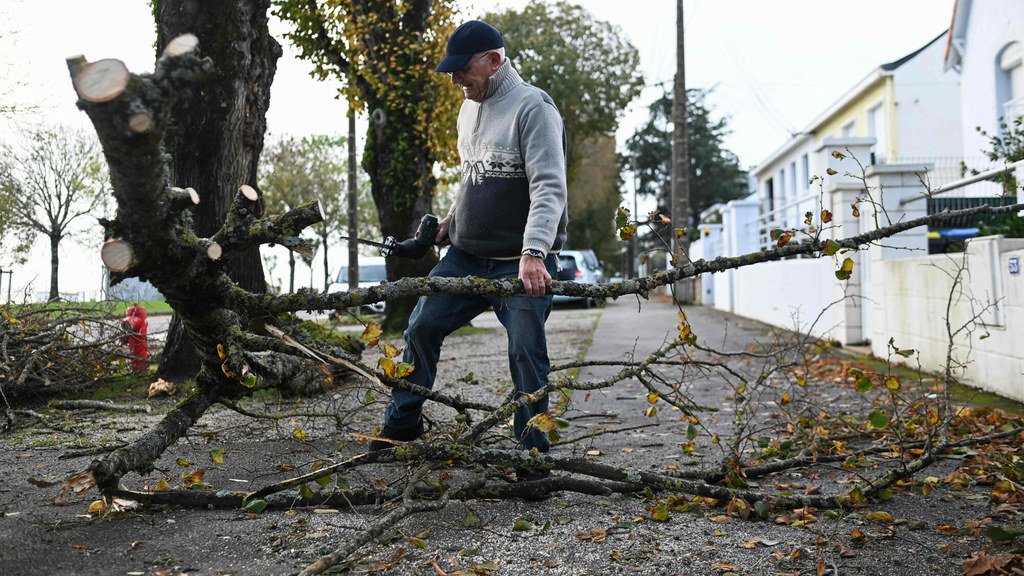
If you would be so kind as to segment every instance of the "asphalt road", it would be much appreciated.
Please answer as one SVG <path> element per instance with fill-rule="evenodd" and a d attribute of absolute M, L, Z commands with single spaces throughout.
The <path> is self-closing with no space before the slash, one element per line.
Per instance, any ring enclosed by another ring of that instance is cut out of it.
<path fill-rule="evenodd" d="M 972 485 L 960 491 L 939 487 L 926 498 L 909 490 L 870 508 L 927 526 L 922 530 L 871 522 L 858 513 L 833 521 L 817 511 L 815 521 L 744 520 L 706 502 L 688 513 L 677 507 L 655 522 L 655 505 L 672 501 L 663 494 L 590 496 L 562 491 L 545 500 L 481 500 L 449 503 L 443 510 L 411 517 L 390 537 L 362 549 L 346 573 L 407 574 L 584 575 L 624 574 L 751 575 L 817 574 L 820 559 L 827 574 L 900 575 L 961 574 L 960 560 L 992 543 L 968 533 L 951 536 L 937 531 L 938 525 L 977 523 L 988 517 L 988 488 Z M 153 414 L 45 411 L 45 422 L 0 437 L 0 573 L 4 575 L 266 575 L 293 574 L 351 537 L 384 508 L 370 505 L 351 510 L 267 510 L 257 516 L 240 510 L 158 507 L 105 518 L 86 513 L 97 493 L 59 495 L 59 485 L 36 487 L 81 471 L 94 456 L 73 449 L 115 445 L 136 437 L 172 408 L 177 399 L 153 398 Z M 287 415 L 255 420 L 217 407 L 162 457 L 148 476 L 129 475 L 123 483 L 134 490 L 165 479 L 172 485 L 202 467 L 205 482 L 214 489 L 249 490 L 364 451 L 358 432 L 371 433 L 379 421 L 385 397 L 374 387 L 352 382 L 313 399 L 293 400 L 264 395 L 245 406 L 251 411 Z M 552 454 L 581 457 L 597 463 L 656 471 L 717 466 L 725 444 L 712 444 L 712 432 L 727 439 L 737 413 L 731 408 L 737 379 L 772 378 L 768 359 L 719 355 L 683 348 L 667 357 L 690 356 L 688 368 L 675 364 L 653 368 L 664 386 L 676 386 L 700 408 L 701 433 L 691 438 L 688 415 L 662 402 L 651 404 L 647 387 L 633 379 L 603 390 L 575 392 L 564 416 L 570 423 Z M 599 309 L 557 308 L 547 325 L 552 362 L 641 360 L 679 334 L 680 310 L 663 299 L 624 298 Z M 504 334 L 492 313 L 473 322 L 481 331 L 448 339 L 439 370 L 437 389 L 482 402 L 495 402 L 509 392 Z M 776 338 L 768 326 L 710 309 L 690 306 L 684 311 L 701 344 L 725 352 L 762 351 Z M 809 470 L 784 473 L 765 482 L 836 491 L 854 475 L 838 466 L 819 466 Z M 808 382 L 807 398 L 838 410 L 855 410 L 856 394 L 832 381 Z M 352 486 L 392 484 L 406 476 L 406 469 L 380 465 L 354 470 L 345 479 Z M 451 410 L 428 402 L 427 414 L 435 425 L 425 437 L 439 439 L 453 423 Z M 779 408 L 767 394 L 757 406 L 766 419 L 756 433 L 777 434 L 771 413 Z M 580 381 L 598 381 L 617 373 L 620 367 L 591 365 L 580 369 Z M 960 461 L 942 461 L 926 474 L 942 478 L 956 469 Z M 136 390 L 119 402 L 145 402 L 144 391 Z M 491 482 L 502 482 L 505 471 L 493 470 Z"/>

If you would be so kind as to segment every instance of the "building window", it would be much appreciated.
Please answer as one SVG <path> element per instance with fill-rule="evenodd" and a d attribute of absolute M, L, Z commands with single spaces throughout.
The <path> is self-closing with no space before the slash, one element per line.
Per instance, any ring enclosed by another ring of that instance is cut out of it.
<path fill-rule="evenodd" d="M 810 175 L 809 174 L 809 158 L 808 154 L 804 154 L 801 159 L 801 170 L 800 174 L 801 182 L 801 189 L 806 190 L 809 186 Z"/>
<path fill-rule="evenodd" d="M 787 203 L 789 194 L 790 192 L 787 188 L 787 181 L 785 173 L 785 169 L 784 168 L 779 171 L 778 176 L 779 194 L 779 198 L 783 206 Z"/>
<path fill-rule="evenodd" d="M 856 123 L 855 119 L 843 125 L 841 129 L 841 136 L 845 138 L 853 138 L 856 134 Z"/>
<path fill-rule="evenodd" d="M 1018 42 L 1012 42 L 1002 49 L 997 60 L 998 67 L 996 89 L 998 113 L 1008 123 L 1015 117 L 1024 114 L 1024 66 L 1022 66 L 1022 45 Z"/>
<path fill-rule="evenodd" d="M 886 158 L 887 154 L 886 143 L 887 135 L 883 103 L 880 102 L 868 110 L 867 114 L 868 118 L 867 120 L 868 136 L 876 139 L 875 143 L 872 147 L 871 152 L 874 158 L 873 163 L 880 164 L 886 163 Z"/>
<path fill-rule="evenodd" d="M 790 180 L 789 187 L 794 197 L 794 199 L 799 196 L 798 192 L 802 187 L 798 189 L 796 178 L 796 162 L 794 161 L 790 163 L 789 172 L 789 178 Z"/>

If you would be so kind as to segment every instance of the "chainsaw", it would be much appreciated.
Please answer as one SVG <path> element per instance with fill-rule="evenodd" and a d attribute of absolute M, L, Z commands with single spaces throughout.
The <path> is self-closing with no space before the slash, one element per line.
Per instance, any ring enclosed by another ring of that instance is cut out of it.
<path fill-rule="evenodd" d="M 354 241 L 379 248 L 381 256 L 386 257 L 396 256 L 416 260 L 422 258 L 430 247 L 434 245 L 434 240 L 437 234 L 439 226 L 437 217 L 432 214 L 427 214 L 422 217 L 419 225 L 413 237 L 399 242 L 394 236 L 387 237 L 384 242 L 378 242 L 356 237 L 340 236 L 341 239 Z"/>

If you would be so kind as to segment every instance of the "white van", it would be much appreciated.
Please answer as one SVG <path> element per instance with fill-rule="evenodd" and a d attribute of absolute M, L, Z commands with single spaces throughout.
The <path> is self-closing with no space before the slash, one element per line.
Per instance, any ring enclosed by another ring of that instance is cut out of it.
<path fill-rule="evenodd" d="M 261 246 L 260 250 L 264 266 L 264 274 L 270 291 L 274 293 L 287 292 L 289 287 L 289 250 L 281 245 Z M 322 291 L 325 285 L 325 277 L 322 251 L 318 246 L 312 259 L 307 260 L 295 254 L 295 267 L 294 288 Z M 328 292 L 348 291 L 347 264 L 347 246 L 344 242 L 330 246 L 328 254 Z M 367 256 L 360 254 L 360 288 L 375 285 L 386 278 L 384 265 L 385 259 L 379 256 Z M 383 303 L 373 305 L 377 311 L 383 310 Z"/>
<path fill-rule="evenodd" d="M 379 257 L 359 256 L 359 288 L 376 286 L 387 279 L 385 258 Z M 329 293 L 349 291 L 348 270 L 347 262 L 339 265 L 338 272 L 333 281 L 328 288 Z M 376 302 L 364 306 L 377 313 L 384 313 L 385 302 Z"/>

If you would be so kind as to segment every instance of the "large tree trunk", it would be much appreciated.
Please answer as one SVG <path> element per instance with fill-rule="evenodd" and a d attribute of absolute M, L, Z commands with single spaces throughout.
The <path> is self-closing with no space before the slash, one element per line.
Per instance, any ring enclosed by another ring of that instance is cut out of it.
<path fill-rule="evenodd" d="M 397 134 L 408 123 L 413 123 L 416 119 L 403 117 L 399 111 L 384 112 L 371 106 L 371 121 L 362 166 L 370 176 L 371 187 L 383 235 L 394 235 L 400 241 L 413 236 L 423 215 L 432 211 L 432 192 L 436 184 L 431 165 L 423 155 L 415 152 L 426 148 L 426 142 L 414 142 L 418 139 L 426 140 L 420 132 Z M 431 249 L 423 259 L 415 260 L 398 257 L 387 258 L 387 275 L 389 280 L 411 277 L 426 276 L 437 262 L 436 252 Z M 387 332 L 401 332 L 405 327 L 418 297 L 405 297 L 388 300 L 382 327 Z M 404 141 L 401 147 L 394 144 Z"/>
<path fill-rule="evenodd" d="M 328 258 L 328 248 L 329 234 L 326 226 L 324 226 L 320 235 L 321 246 L 322 250 L 323 264 L 324 284 L 323 289 L 325 293 L 328 290 L 331 282 L 331 277 Z M 311 278 L 311 287 L 312 289 L 313 282 Z M 311 270 L 312 268 L 312 261 L 311 263 Z"/>
<path fill-rule="evenodd" d="M 289 286 L 288 293 L 294 293 L 295 289 L 295 267 L 296 263 L 295 256 L 293 251 L 289 251 L 289 257 L 288 261 L 289 267 Z"/>
<path fill-rule="evenodd" d="M 427 151 L 431 149 L 426 130 L 410 130 L 409 126 L 418 126 L 432 122 L 429 111 L 425 118 L 417 117 L 418 104 L 430 101 L 432 92 L 428 86 L 432 76 L 417 76 L 418 87 L 407 92 L 407 98 L 416 101 L 389 105 L 383 95 L 366 95 L 366 110 L 371 114 L 362 166 L 370 176 L 372 192 L 383 236 L 393 235 L 400 241 L 413 236 L 423 215 L 430 212 L 436 183 L 433 173 L 434 158 Z M 426 276 L 437 262 L 436 252 L 432 250 L 421 260 L 411 260 L 398 257 L 388 258 L 387 273 L 389 280 L 411 277 Z M 388 332 L 398 332 L 406 328 L 417 297 L 388 299 L 382 327 Z M 431 0 L 418 0 L 409 4 L 401 17 L 405 33 L 424 34 L 433 8 Z M 385 26 L 377 26 L 367 33 L 372 44 L 389 43 L 390 30 Z M 403 54 L 400 65 L 422 67 L 421 53 Z M 363 2 L 357 10 L 367 14 L 374 10 L 373 2 Z"/>
<path fill-rule="evenodd" d="M 48 299 L 52 301 L 59 299 L 58 272 L 59 268 L 59 249 L 60 236 L 52 233 L 49 237 L 50 241 L 51 259 L 50 282 L 50 287 Z"/>
<path fill-rule="evenodd" d="M 432 69 L 441 58 L 439 36 L 448 34 L 452 9 L 450 1 L 426 0 L 354 0 L 340 3 L 282 2 L 280 13 L 296 25 L 292 36 L 306 57 L 311 57 L 326 74 L 346 75 L 351 90 L 371 119 L 362 164 L 370 178 L 382 234 L 404 240 L 413 234 L 422 216 L 430 210 L 435 185 L 432 168 L 441 155 L 433 141 L 435 137 L 443 139 L 442 131 L 432 128 L 450 122 L 445 115 L 454 111 L 443 103 L 445 90 L 456 90 L 449 83 L 446 88 Z M 436 262 L 436 253 L 418 261 L 391 258 L 387 264 L 388 279 L 425 276 Z M 416 299 L 389 299 L 383 326 L 386 331 L 403 329 Z M 348 26 L 345 22 L 358 22 L 357 26 Z"/>
<path fill-rule="evenodd" d="M 171 156 L 170 179 L 174 186 L 195 188 L 203 201 L 193 210 L 196 233 L 202 237 L 214 234 L 223 222 L 233 197 L 241 184 L 256 185 L 257 163 L 263 147 L 271 85 L 282 50 L 279 43 L 269 35 L 267 12 L 270 0 L 243 0 L 228 2 L 202 2 L 198 0 L 157 0 L 155 10 L 158 29 L 157 50 L 158 55 L 170 40 L 182 34 L 191 33 L 198 37 L 205 55 L 213 60 L 217 72 L 204 85 L 176 104 L 164 144 Z M 186 378 L 195 376 L 200 364 L 179 318 L 176 314 L 172 321 L 164 354 L 158 373 L 163 378 Z M 228 259 L 228 272 L 231 280 L 250 292 L 265 292 L 265 280 L 258 248 L 254 247 Z"/>

